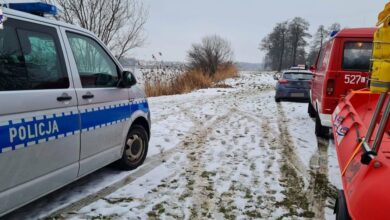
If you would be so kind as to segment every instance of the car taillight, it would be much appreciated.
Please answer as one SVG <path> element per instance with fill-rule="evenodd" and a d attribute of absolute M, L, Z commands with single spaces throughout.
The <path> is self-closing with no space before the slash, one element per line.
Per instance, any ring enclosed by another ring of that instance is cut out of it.
<path fill-rule="evenodd" d="M 334 91 L 334 81 L 333 79 L 329 79 L 327 82 L 327 84 L 326 91 L 328 96 L 329 96 L 333 95 Z"/>
<path fill-rule="evenodd" d="M 282 79 L 278 81 L 280 85 L 281 84 L 286 84 L 290 81 L 283 79 Z"/>

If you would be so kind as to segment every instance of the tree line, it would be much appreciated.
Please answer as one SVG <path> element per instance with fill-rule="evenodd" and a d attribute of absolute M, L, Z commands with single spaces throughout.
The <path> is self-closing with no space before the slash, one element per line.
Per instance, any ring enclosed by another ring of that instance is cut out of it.
<path fill-rule="evenodd" d="M 59 9 L 59 13 L 55 18 L 62 21 L 82 27 L 96 34 L 108 47 L 114 54 L 119 59 L 123 58 L 130 51 L 135 48 L 141 47 L 145 44 L 146 38 L 144 28 L 148 18 L 148 9 L 142 0 L 113 0 L 109 1 L 103 0 L 43 0 L 44 2 L 56 5 Z M 210 35 L 203 38 L 200 43 L 194 43 L 187 53 L 188 70 L 197 70 L 209 76 L 213 76 L 222 68 L 233 65 L 233 51 L 229 41 L 217 35 Z"/>
<path fill-rule="evenodd" d="M 312 65 L 315 61 L 318 53 L 323 44 L 329 37 L 331 32 L 340 30 L 341 28 L 340 24 L 334 23 L 327 28 L 323 25 L 320 25 L 314 35 L 309 34 L 310 23 L 301 17 L 296 17 L 291 20 L 281 22 L 276 24 L 271 32 L 267 36 L 263 38 L 260 44 L 260 50 L 265 52 L 264 64 L 266 69 L 270 69 L 279 71 L 300 64 Z M 309 46 L 309 52 L 305 51 Z M 311 42 L 308 41 L 312 38 Z"/>

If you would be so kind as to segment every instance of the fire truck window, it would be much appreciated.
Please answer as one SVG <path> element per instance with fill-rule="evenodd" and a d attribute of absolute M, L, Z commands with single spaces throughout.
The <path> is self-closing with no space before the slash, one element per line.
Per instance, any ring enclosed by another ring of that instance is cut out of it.
<path fill-rule="evenodd" d="M 370 61 L 372 53 L 372 43 L 370 42 L 346 42 L 344 46 L 344 51 L 342 67 L 343 70 L 351 70 L 364 71 L 368 71 L 370 67 Z"/>

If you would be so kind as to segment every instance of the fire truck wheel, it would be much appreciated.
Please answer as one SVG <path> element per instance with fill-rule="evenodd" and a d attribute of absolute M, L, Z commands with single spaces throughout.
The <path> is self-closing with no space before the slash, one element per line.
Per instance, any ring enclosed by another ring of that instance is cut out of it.
<path fill-rule="evenodd" d="M 308 113 L 311 118 L 315 118 L 316 114 L 316 111 L 310 101 L 309 100 L 308 109 Z"/>
<path fill-rule="evenodd" d="M 320 118 L 318 113 L 316 114 L 315 129 L 315 133 L 317 137 L 326 138 L 330 137 L 329 136 L 329 128 L 327 127 L 322 126 Z"/>
<path fill-rule="evenodd" d="M 343 189 L 338 191 L 338 196 L 335 207 L 336 219 L 337 220 L 351 220 L 346 203 Z"/>

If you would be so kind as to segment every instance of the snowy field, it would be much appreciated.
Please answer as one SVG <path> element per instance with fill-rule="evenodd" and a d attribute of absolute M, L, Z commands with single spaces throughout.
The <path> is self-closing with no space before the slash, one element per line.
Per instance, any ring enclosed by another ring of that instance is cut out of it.
<path fill-rule="evenodd" d="M 307 104 L 286 102 L 277 105 L 273 99 L 275 82 L 271 75 L 265 73 L 243 72 L 238 78 L 225 80 L 232 88 L 224 89 L 220 88 L 201 90 L 188 94 L 153 98 L 149 99 L 152 116 L 152 134 L 148 157 L 143 167 L 131 172 L 120 172 L 108 167 L 100 170 L 7 216 L 7 219 L 33 219 L 46 217 L 65 219 L 334 219 L 333 208 L 337 191 L 341 184 L 333 142 L 316 138 L 314 134 L 314 121 L 307 116 Z"/>

